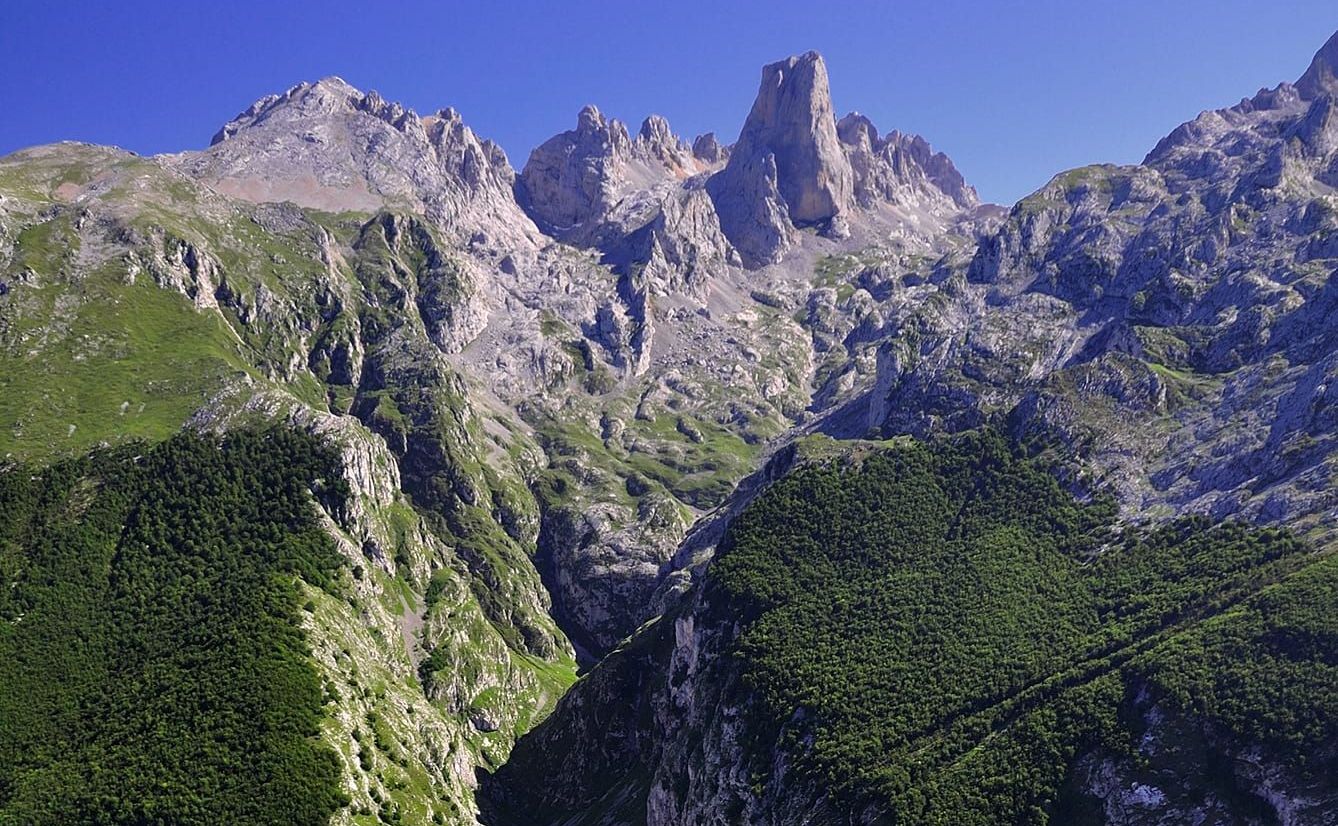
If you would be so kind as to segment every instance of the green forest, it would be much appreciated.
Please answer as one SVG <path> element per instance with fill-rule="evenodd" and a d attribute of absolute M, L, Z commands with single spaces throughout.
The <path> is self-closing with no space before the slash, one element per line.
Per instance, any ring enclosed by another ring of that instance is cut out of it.
<path fill-rule="evenodd" d="M 1315 763 L 1310 750 L 1338 736 L 1338 558 L 1320 556 L 1286 533 L 1186 518 L 1158 530 L 1113 531 L 1113 505 L 1101 498 L 1081 504 L 1062 489 L 1045 462 L 992 432 L 928 444 L 915 444 L 801 468 L 769 489 L 733 523 L 710 570 L 708 603 L 721 621 L 743 620 L 735 651 L 760 711 L 754 752 L 766 767 L 777 744 L 801 756 L 800 775 L 854 805 L 872 802 L 894 823 L 1047 823 L 1078 754 L 1096 747 L 1128 752 L 1134 735 L 1125 716 L 1132 693 L 1141 686 L 1245 743 L 1261 743 L 1308 775 L 1336 768 Z M 769 775 L 759 770 L 758 792 Z"/>
<path fill-rule="evenodd" d="M 0 824 L 320 824 L 343 803 L 337 758 L 316 736 L 323 711 L 321 683 L 298 625 L 299 578 L 319 587 L 333 588 L 342 558 L 316 521 L 313 493 L 337 514 L 347 494 L 336 456 L 310 437 L 277 429 L 235 432 L 222 441 L 184 433 L 152 448 L 125 446 L 38 469 L 17 466 L 0 475 Z"/>

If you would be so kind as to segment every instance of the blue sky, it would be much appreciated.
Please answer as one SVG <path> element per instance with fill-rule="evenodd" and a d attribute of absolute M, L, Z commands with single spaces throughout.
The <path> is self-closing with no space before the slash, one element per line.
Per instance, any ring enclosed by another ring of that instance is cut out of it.
<path fill-rule="evenodd" d="M 220 125 L 261 95 L 332 73 L 424 112 L 454 105 L 476 131 L 501 143 L 518 168 L 541 140 L 574 124 L 576 111 L 587 102 L 635 126 L 650 112 L 662 113 L 681 135 L 713 130 L 732 142 L 752 101 L 762 63 L 814 48 L 827 58 L 837 111 L 862 110 L 882 129 L 918 132 L 950 155 L 985 199 L 1010 204 L 1064 169 L 1095 162 L 1136 162 L 1170 129 L 1204 109 L 1231 104 L 1261 88 L 1298 77 L 1316 50 L 1338 27 L 1338 6 L 1331 0 L 1286 2 L 1179 0 L 983 2 L 659 2 L 398 2 L 387 0 L 179 2 L 0 0 L 0 153 L 64 138 L 114 144 L 145 154 L 205 146 Z"/>

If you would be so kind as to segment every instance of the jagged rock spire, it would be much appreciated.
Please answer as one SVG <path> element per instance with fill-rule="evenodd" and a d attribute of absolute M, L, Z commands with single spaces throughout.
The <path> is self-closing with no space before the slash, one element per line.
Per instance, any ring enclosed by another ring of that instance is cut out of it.
<path fill-rule="evenodd" d="M 533 150 L 520 176 L 517 194 L 526 210 L 549 232 L 570 242 L 586 242 L 629 193 L 648 189 L 667 181 L 676 181 L 696 173 L 700 165 L 694 159 L 690 145 L 674 134 L 668 122 L 660 115 L 650 115 L 643 122 L 635 138 L 631 138 L 625 125 L 617 119 L 607 119 L 593 106 L 587 106 L 580 111 L 576 129 L 560 133 Z"/>
<path fill-rule="evenodd" d="M 780 189 L 793 220 L 800 223 L 828 221 L 848 207 L 853 177 L 841 149 L 837 134 L 825 62 L 817 52 L 809 53 L 765 66 L 759 94 L 740 137 L 740 144 L 762 147 L 775 154 Z"/>
<path fill-rule="evenodd" d="M 791 221 L 801 224 L 819 223 L 834 218 L 848 207 L 852 185 L 852 173 L 841 149 L 837 133 L 825 63 L 817 52 L 808 53 L 764 66 L 759 92 L 736 145 L 734 155 L 742 167 L 751 158 L 769 153 L 774 155 L 779 189 L 784 198 Z"/>
<path fill-rule="evenodd" d="M 946 154 L 936 152 L 921 136 L 905 134 L 895 130 L 882 137 L 869 118 L 857 112 L 850 112 L 837 123 L 837 130 L 854 174 L 854 204 L 867 208 L 880 201 L 898 202 L 919 195 L 933 199 L 935 195 L 946 196 L 957 208 L 970 209 L 980 204 L 978 197 Z"/>
<path fill-rule="evenodd" d="M 1303 99 L 1313 99 L 1326 94 L 1338 95 L 1338 32 L 1334 33 L 1315 55 L 1308 69 L 1295 84 L 1297 90 Z"/>
<path fill-rule="evenodd" d="M 825 64 L 815 51 L 764 66 L 758 95 L 724 170 L 712 178 L 708 186 L 727 235 L 750 263 L 759 264 L 777 260 L 788 246 L 793 225 L 817 225 L 841 233 L 844 213 L 850 206 L 854 176 L 837 134 Z M 774 198 L 775 202 L 757 203 L 757 198 Z"/>
<path fill-rule="evenodd" d="M 721 145 L 712 131 L 698 136 L 694 140 L 692 146 L 692 152 L 695 158 L 707 164 L 714 164 L 723 162 L 728 159 L 729 152 L 728 148 Z"/>
<path fill-rule="evenodd" d="M 519 198 L 526 210 L 552 232 L 572 227 L 606 211 L 611 205 L 615 196 L 613 182 L 617 177 L 616 169 L 625 162 L 631 148 L 631 140 L 624 125 L 616 119 L 606 119 L 594 105 L 587 105 L 578 112 L 576 128 L 556 135 L 532 151 L 520 177 Z"/>

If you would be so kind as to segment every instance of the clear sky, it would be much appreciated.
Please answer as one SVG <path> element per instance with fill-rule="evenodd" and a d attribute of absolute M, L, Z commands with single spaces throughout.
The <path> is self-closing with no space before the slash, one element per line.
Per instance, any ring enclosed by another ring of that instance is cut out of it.
<path fill-rule="evenodd" d="M 518 168 L 538 142 L 574 125 L 577 110 L 588 102 L 636 127 L 648 112 L 663 114 L 684 137 L 710 130 L 733 142 L 755 94 L 762 63 L 814 48 L 827 58 L 838 115 L 857 108 L 881 129 L 917 132 L 949 154 L 985 199 L 1010 204 L 1066 168 L 1097 162 L 1137 162 L 1168 130 L 1202 110 L 1235 103 L 1260 88 L 1298 77 L 1338 24 L 1336 0 L 1090 0 L 859 2 L 712 0 L 589 2 L 448 2 L 241 0 L 153 2 L 133 0 L 0 0 L 0 153 L 64 138 L 114 144 L 145 154 L 203 147 L 220 125 L 262 95 L 332 73 L 426 113 L 453 105 L 477 132 L 500 142 Z"/>

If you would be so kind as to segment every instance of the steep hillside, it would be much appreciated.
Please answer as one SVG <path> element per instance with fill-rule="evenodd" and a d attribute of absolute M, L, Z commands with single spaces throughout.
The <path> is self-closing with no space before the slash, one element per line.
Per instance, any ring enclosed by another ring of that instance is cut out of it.
<path fill-rule="evenodd" d="M 1294 525 L 1331 539 L 1338 508 L 1334 475 L 1335 319 L 1338 258 L 1338 131 L 1332 88 L 1303 80 L 1259 93 L 1232 108 L 1205 113 L 1171 133 L 1137 167 L 1093 166 L 1065 172 L 1017 205 L 969 259 L 938 263 L 929 278 L 942 284 L 920 300 L 903 302 L 878 344 L 878 379 L 863 420 L 855 412 L 832 432 L 927 433 L 1001 421 L 1016 434 L 1058 433 L 1103 482 L 1114 487 L 1129 518 L 1158 519 L 1188 512 Z M 1332 77 L 1332 40 L 1305 76 Z"/>
<path fill-rule="evenodd" d="M 938 444 L 858 445 L 834 458 L 810 460 L 764 493 L 732 523 L 711 567 L 688 599 L 609 657 L 574 688 L 486 786 L 495 823 L 634 824 L 721 823 L 899 823 L 1180 822 L 1330 823 L 1338 795 L 1331 782 L 1336 763 L 1332 605 L 1338 597 L 1338 557 L 1317 553 L 1284 533 L 1189 520 L 1155 531 L 1111 532 L 1109 503 L 1079 504 L 1063 492 L 1045 465 L 989 432 Z"/>
<path fill-rule="evenodd" d="M 338 456 L 315 441 L 279 431 L 263 434 L 242 431 L 222 445 L 181 435 L 140 456 L 124 449 L 62 462 L 36 473 L 25 467 L 12 468 L 0 480 L 0 507 L 4 522 L 0 697 L 0 820 L 7 823 L 180 822 L 323 823 L 350 799 L 341 789 L 335 751 L 317 739 L 324 706 L 336 690 L 316 670 L 297 624 L 303 584 L 334 594 L 351 590 L 342 559 L 317 520 L 313 491 L 319 491 L 325 508 L 341 513 L 348 491 L 339 478 Z"/>
<path fill-rule="evenodd" d="M 345 519 L 325 522 L 355 577 L 348 597 L 313 593 L 304 622 L 324 679 L 348 686 L 321 725 L 340 757 L 342 787 L 353 803 L 338 813 L 342 820 L 373 811 L 439 812 L 470 818 L 473 765 L 502 760 L 515 736 L 549 708 L 575 675 L 572 649 L 549 615 L 549 599 L 532 561 L 539 519 L 526 476 L 542 454 L 530 438 L 477 413 L 462 376 L 443 361 L 436 340 L 463 312 L 470 288 L 429 225 L 412 216 L 339 214 L 234 201 L 142 158 L 92 147 L 61 144 L 11 156 L 0 164 L 6 280 L 0 303 L 6 452 L 11 461 L 43 462 L 82 455 L 102 445 L 166 439 L 184 426 L 223 432 L 270 420 L 318 436 L 341 454 L 341 476 L 353 492 Z M 376 745 L 357 746 L 372 726 Z"/>
<path fill-rule="evenodd" d="M 933 472 L 907 490 L 856 475 L 797 475 L 746 509 L 684 603 L 638 633 L 580 683 L 487 786 L 494 820 L 564 823 L 1019 822 L 1332 822 L 1334 731 L 1322 709 L 1338 684 L 1322 642 L 1336 609 L 1330 558 L 1338 521 L 1331 422 L 1334 338 L 1333 163 L 1334 37 L 1302 78 L 1179 128 L 1136 167 L 1091 167 L 1064 173 L 982 232 L 979 244 L 917 256 L 900 247 L 852 245 L 817 262 L 805 304 L 794 316 L 812 337 L 814 428 L 840 437 L 942 434 L 995 426 L 1023 444 L 1039 438 L 1057 463 L 1048 470 L 1067 492 L 1014 472 L 991 477 L 988 449 L 968 489 L 1001 503 L 974 540 L 962 532 L 976 500 Z M 1119 518 L 1105 538 L 1083 534 L 1067 497 L 1109 498 Z M 845 176 L 838 168 L 809 202 L 829 206 L 813 218 L 828 235 L 843 235 Z M 1233 525 L 1233 519 L 1287 526 L 1327 551 Z M 948 526 L 934 522 L 933 490 L 947 497 Z M 705 559 L 709 540 L 687 543 L 679 558 Z M 1076 542 L 1102 553 L 1089 564 L 1066 547 Z M 798 260 L 783 250 L 757 277 Z M 801 74 L 800 101 L 825 81 Z M 911 542 L 899 519 L 930 532 Z M 798 61 L 766 70 L 790 78 Z M 766 119 L 785 106 L 758 103 Z M 951 578 L 967 560 L 968 581 Z"/>

